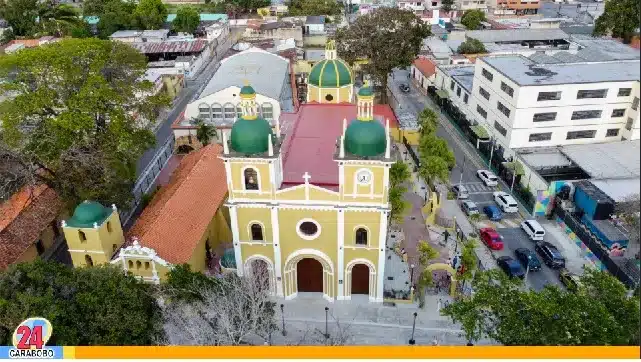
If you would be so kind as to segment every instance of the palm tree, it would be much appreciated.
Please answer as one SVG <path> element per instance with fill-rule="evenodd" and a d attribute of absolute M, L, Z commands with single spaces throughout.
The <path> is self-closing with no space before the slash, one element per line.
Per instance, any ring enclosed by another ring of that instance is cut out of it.
<path fill-rule="evenodd" d="M 410 179 L 411 175 L 409 168 L 407 164 L 401 161 L 396 161 L 390 168 L 389 176 L 390 180 L 390 185 L 392 188 L 401 185 Z"/>
<path fill-rule="evenodd" d="M 52 1 L 45 1 L 40 6 L 38 10 L 38 16 L 41 29 L 45 32 L 58 37 L 68 34 L 71 30 L 73 28 L 79 25 L 83 21 L 74 7 L 66 4 L 56 4 Z"/>
<path fill-rule="evenodd" d="M 217 135 L 215 127 L 201 120 L 196 123 L 197 126 L 196 137 L 200 143 L 204 146 L 208 145 L 212 139 L 217 139 Z"/>

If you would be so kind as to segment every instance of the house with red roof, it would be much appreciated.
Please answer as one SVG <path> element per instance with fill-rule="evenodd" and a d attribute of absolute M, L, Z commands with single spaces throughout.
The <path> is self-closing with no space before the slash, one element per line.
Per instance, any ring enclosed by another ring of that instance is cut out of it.
<path fill-rule="evenodd" d="M 436 77 L 436 64 L 433 60 L 426 57 L 421 56 L 414 60 L 411 66 L 410 71 L 411 76 L 414 83 L 424 94 L 427 94 L 428 88 L 430 86 L 434 86 L 434 82 Z"/>

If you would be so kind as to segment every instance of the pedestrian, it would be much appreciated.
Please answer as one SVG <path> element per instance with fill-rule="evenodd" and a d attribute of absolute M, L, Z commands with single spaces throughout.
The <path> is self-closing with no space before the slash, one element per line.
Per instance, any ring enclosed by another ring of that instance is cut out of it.
<path fill-rule="evenodd" d="M 439 343 L 437 338 L 435 337 L 432 342 L 433 347 L 434 346 L 438 346 Z"/>
<path fill-rule="evenodd" d="M 440 311 L 442 303 L 442 301 L 440 298 L 437 303 L 437 311 Z"/>

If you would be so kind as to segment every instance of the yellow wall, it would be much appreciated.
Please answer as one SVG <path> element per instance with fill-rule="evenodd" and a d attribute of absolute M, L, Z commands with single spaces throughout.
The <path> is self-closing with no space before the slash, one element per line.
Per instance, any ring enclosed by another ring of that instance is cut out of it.
<path fill-rule="evenodd" d="M 355 243 L 355 233 L 357 228 L 364 227 L 368 232 L 368 243 L 367 247 L 372 247 L 377 248 L 379 244 L 380 226 L 381 216 L 380 212 L 371 212 L 351 211 L 353 212 L 346 211 L 344 218 L 344 242 L 345 246 L 353 246 L 363 248 L 363 246 L 357 245 Z"/>
<path fill-rule="evenodd" d="M 63 230 L 74 266 L 86 266 L 85 255 L 90 255 L 94 265 L 109 262 L 114 251 L 120 247 L 124 242 L 124 236 L 117 211 L 113 211 L 111 215 L 96 229 L 92 228 L 82 228 L 64 227 Z M 79 231 L 83 231 L 86 237 L 86 242 L 80 241 Z M 109 224 L 111 232 L 107 229 Z"/>
<path fill-rule="evenodd" d="M 268 198 L 272 191 L 269 169 L 269 164 L 265 163 L 243 163 L 228 161 L 231 162 L 231 167 L 233 191 L 233 198 Z M 243 170 L 246 166 L 250 166 L 257 171 L 259 180 L 259 190 L 244 190 L 243 177 Z"/>
<path fill-rule="evenodd" d="M 401 133 L 402 135 L 401 140 L 402 142 L 402 137 L 405 137 L 410 145 L 418 145 L 419 143 L 420 137 L 420 133 L 417 131 L 402 130 Z"/>
<path fill-rule="evenodd" d="M 355 202 L 373 202 L 384 203 L 387 199 L 387 191 L 384 187 L 384 180 L 385 166 L 344 164 L 344 186 L 343 190 L 344 196 L 344 201 Z M 371 185 L 358 185 L 355 178 L 358 171 L 364 169 L 366 169 L 372 172 Z"/>
<path fill-rule="evenodd" d="M 348 103 L 353 102 L 349 95 L 353 95 L 353 85 L 347 85 L 340 88 L 325 88 L 327 87 L 320 88 L 320 94 L 319 91 L 319 87 L 309 84 L 307 90 L 310 102 L 327 103 L 331 104 L 342 103 Z M 326 100 L 327 95 L 333 96 L 331 101 Z"/>
<path fill-rule="evenodd" d="M 263 237 L 265 242 L 271 243 L 273 240 L 273 233 L 271 223 L 271 216 L 270 209 L 266 208 L 239 208 L 239 212 L 237 214 L 239 233 L 239 239 L 241 242 L 246 241 L 252 241 L 250 230 L 250 224 L 257 223 L 263 225 Z"/>
<path fill-rule="evenodd" d="M 38 254 L 35 244 L 30 245 L 26 251 L 13 263 L 11 264 L 18 264 L 24 262 L 29 262 L 33 261 L 37 259 L 39 255 Z"/>

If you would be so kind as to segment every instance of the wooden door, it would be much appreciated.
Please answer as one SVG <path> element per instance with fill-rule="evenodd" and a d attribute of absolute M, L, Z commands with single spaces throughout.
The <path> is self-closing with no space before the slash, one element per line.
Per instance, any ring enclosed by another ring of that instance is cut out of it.
<path fill-rule="evenodd" d="M 352 294 L 369 294 L 369 267 L 364 264 L 356 264 L 352 270 Z"/>
<path fill-rule="evenodd" d="M 297 263 L 297 286 L 298 292 L 323 292 L 323 268 L 320 262 L 312 258 L 304 258 Z"/>

